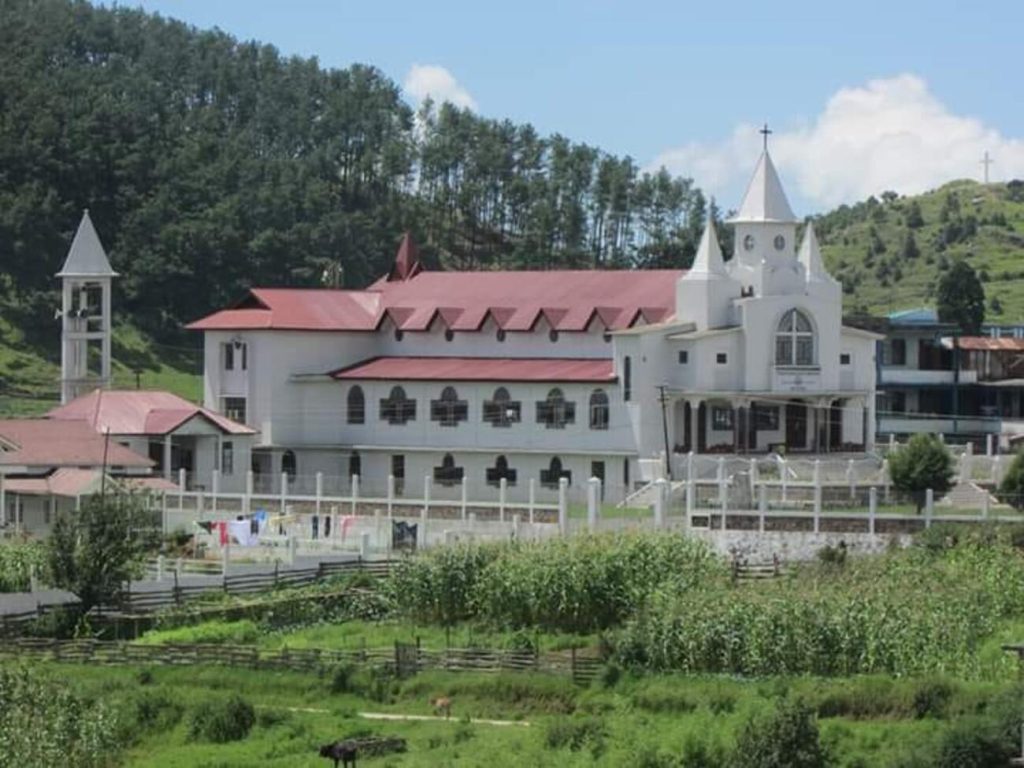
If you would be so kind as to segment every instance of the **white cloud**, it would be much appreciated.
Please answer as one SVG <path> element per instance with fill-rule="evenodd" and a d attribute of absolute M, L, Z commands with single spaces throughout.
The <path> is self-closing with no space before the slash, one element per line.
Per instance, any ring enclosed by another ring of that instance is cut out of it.
<path fill-rule="evenodd" d="M 477 104 L 470 94 L 445 67 L 437 65 L 427 65 L 413 64 L 406 76 L 403 85 L 406 92 L 418 103 L 429 97 L 438 104 L 447 101 L 460 108 L 477 109 Z"/>
<path fill-rule="evenodd" d="M 1024 140 L 1005 137 L 976 118 L 954 114 L 929 91 L 926 81 L 916 75 L 904 74 L 840 90 L 829 99 L 821 113 L 811 122 L 795 129 L 772 134 L 770 148 L 785 183 L 810 203 L 825 207 L 856 201 L 889 189 L 906 195 L 925 191 L 957 178 L 981 178 L 981 156 L 987 149 L 994 160 L 991 172 L 992 181 L 1024 177 Z M 741 124 L 724 141 L 708 143 L 691 143 L 663 152 L 651 163 L 652 168 L 664 165 L 677 174 L 693 176 L 698 184 L 717 195 L 743 186 L 752 170 L 761 141 L 755 125 Z"/>

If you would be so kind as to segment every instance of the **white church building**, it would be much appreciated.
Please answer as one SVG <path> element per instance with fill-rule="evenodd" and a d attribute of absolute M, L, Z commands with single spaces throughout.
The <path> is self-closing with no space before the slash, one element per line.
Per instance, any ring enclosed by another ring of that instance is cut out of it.
<path fill-rule="evenodd" d="M 330 491 L 346 492 L 352 475 L 360 475 L 363 495 L 383 495 L 390 475 L 399 493 L 420 496 L 425 481 L 438 499 L 465 482 L 473 499 L 491 495 L 504 478 L 510 499 L 525 497 L 528 484 L 550 492 L 564 475 L 577 491 L 590 476 L 603 478 L 607 501 L 619 501 L 668 455 L 667 469 L 679 478 L 686 453 L 861 452 L 874 445 L 875 334 L 842 325 L 841 289 L 825 268 L 811 224 L 797 247 L 797 223 L 770 157 L 765 150 L 734 219 L 736 254 L 724 261 L 713 226 L 707 227 L 691 270 L 444 272 L 424 270 L 409 236 L 403 239 L 392 271 L 364 290 L 318 289 L 253 289 L 243 301 L 191 324 L 205 335 L 205 407 L 257 430 L 250 457 L 258 488 L 276 491 L 283 473 L 299 493 L 321 472 Z"/>

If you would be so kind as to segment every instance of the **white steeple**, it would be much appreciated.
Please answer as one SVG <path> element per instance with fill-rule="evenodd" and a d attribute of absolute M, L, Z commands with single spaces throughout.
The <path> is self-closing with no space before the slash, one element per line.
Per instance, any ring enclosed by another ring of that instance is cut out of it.
<path fill-rule="evenodd" d="M 113 277 L 118 275 L 112 269 L 89 215 L 88 209 L 85 209 L 81 220 L 63 266 L 57 277 Z"/>
<path fill-rule="evenodd" d="M 796 223 L 797 220 L 790 207 L 778 175 L 767 149 L 761 155 L 738 212 L 730 221 L 734 223 Z"/>
<path fill-rule="evenodd" d="M 684 279 L 710 279 L 716 277 L 728 277 L 723 257 L 717 237 L 715 226 L 711 216 L 709 215 L 704 232 L 691 267 Z"/>
<path fill-rule="evenodd" d="M 798 254 L 798 260 L 804 266 L 807 282 L 836 282 L 834 278 L 829 274 L 824 264 L 812 222 L 808 221 Z"/>
<path fill-rule="evenodd" d="M 113 270 L 86 209 L 83 215 L 62 268 L 57 275 L 62 281 L 62 370 L 61 391 L 62 403 L 66 403 L 84 393 L 100 387 L 110 387 L 112 370 L 111 361 L 111 297 L 112 279 L 118 275 Z"/>

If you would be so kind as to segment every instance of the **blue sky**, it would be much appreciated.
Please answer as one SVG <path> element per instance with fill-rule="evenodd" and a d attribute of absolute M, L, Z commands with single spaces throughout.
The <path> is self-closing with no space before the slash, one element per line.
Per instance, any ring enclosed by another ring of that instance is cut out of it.
<path fill-rule="evenodd" d="M 795 208 L 805 214 L 887 189 L 913 193 L 958 177 L 980 177 L 982 151 L 992 152 L 994 181 L 1024 175 L 1024 102 L 1022 98 L 1020 33 L 1024 28 L 1024 2 L 910 2 L 643 2 L 431 2 L 363 1 L 143 0 L 136 5 L 206 28 L 216 26 L 238 37 L 271 43 L 286 54 L 315 55 L 324 66 L 343 67 L 355 62 L 371 63 L 405 86 L 411 103 L 427 92 L 468 105 L 484 116 L 532 122 L 543 133 L 557 132 L 619 154 L 629 154 L 645 167 L 666 163 L 673 171 L 694 177 L 727 207 L 736 205 L 761 145 L 755 127 L 766 119 L 774 128 L 773 153 Z"/>

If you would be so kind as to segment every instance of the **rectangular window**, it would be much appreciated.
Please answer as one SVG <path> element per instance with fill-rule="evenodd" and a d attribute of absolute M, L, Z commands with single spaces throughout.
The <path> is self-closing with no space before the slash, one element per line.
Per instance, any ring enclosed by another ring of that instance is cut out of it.
<path fill-rule="evenodd" d="M 627 402 L 631 400 L 631 359 L 628 355 L 623 358 L 623 400 Z"/>
<path fill-rule="evenodd" d="M 521 402 L 508 400 L 488 400 L 483 403 L 483 420 L 495 427 L 508 427 L 515 423 L 519 423 L 521 419 Z"/>
<path fill-rule="evenodd" d="M 241 424 L 245 424 L 247 415 L 246 408 L 246 399 L 237 397 L 225 397 L 222 403 L 222 411 L 225 416 L 230 419 Z"/>
<path fill-rule="evenodd" d="M 573 424 L 575 420 L 575 403 L 558 398 L 551 398 L 546 401 L 536 401 L 536 422 L 543 425 L 549 429 L 562 429 L 568 424 Z"/>
<path fill-rule="evenodd" d="M 897 366 L 906 365 L 906 340 L 901 338 L 891 339 L 890 346 L 890 355 L 889 364 Z"/>
<path fill-rule="evenodd" d="M 851 357 L 850 353 L 840 353 L 840 365 L 847 366 L 851 364 Z"/>
<path fill-rule="evenodd" d="M 688 350 L 678 350 L 678 363 L 683 365 L 688 364 Z"/>
<path fill-rule="evenodd" d="M 766 405 L 755 404 L 752 410 L 756 430 L 777 430 L 779 427 L 779 407 Z"/>
<path fill-rule="evenodd" d="M 223 352 L 224 370 L 231 371 L 229 370 L 234 370 L 235 364 L 234 349 L 233 344 L 230 343 L 222 344 Z"/>
<path fill-rule="evenodd" d="M 221 452 L 221 473 L 224 475 L 233 475 L 234 471 L 233 442 L 228 441 L 222 443 Z"/>
<path fill-rule="evenodd" d="M 719 364 L 727 364 L 728 357 L 726 353 L 721 352 L 716 354 L 716 362 Z"/>
<path fill-rule="evenodd" d="M 711 410 L 712 429 L 722 431 L 733 429 L 734 410 L 730 407 L 713 406 Z"/>
<path fill-rule="evenodd" d="M 405 467 L 405 455 L 397 454 L 391 456 L 391 474 L 394 479 L 394 484 L 395 494 L 401 496 L 404 491 Z"/>
<path fill-rule="evenodd" d="M 890 405 L 890 410 L 895 413 L 906 413 L 906 392 L 897 391 L 895 392 L 890 392 L 888 396 Z"/>
<path fill-rule="evenodd" d="M 796 345 L 796 366 L 812 366 L 814 361 L 813 354 L 813 341 L 812 337 L 798 335 Z"/>

